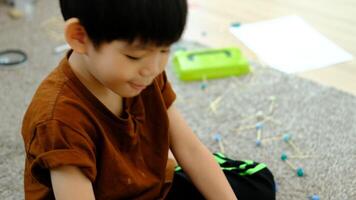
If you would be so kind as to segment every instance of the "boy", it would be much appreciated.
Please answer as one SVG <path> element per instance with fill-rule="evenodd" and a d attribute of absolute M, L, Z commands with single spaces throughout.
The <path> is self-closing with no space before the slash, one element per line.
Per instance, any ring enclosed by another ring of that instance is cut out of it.
<path fill-rule="evenodd" d="M 26 152 L 26 159 L 24 179 L 25 199 L 56 199 L 60 200 L 71 199 L 165 199 L 169 192 L 174 174 L 175 160 L 168 157 L 170 149 L 177 161 L 203 196 L 208 199 L 237 199 L 224 174 L 209 151 L 197 138 L 174 106 L 175 95 L 164 71 L 168 58 L 170 45 L 180 39 L 186 23 L 187 9 L 187 0 L 60 0 L 61 10 L 66 23 L 65 30 L 65 38 L 71 49 L 56 68 L 39 86 L 24 117 L 22 131 Z"/>

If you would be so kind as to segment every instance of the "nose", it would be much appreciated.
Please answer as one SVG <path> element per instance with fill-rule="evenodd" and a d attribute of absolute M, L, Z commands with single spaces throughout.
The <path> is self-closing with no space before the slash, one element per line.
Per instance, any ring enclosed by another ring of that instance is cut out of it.
<path fill-rule="evenodd" d="M 161 55 L 160 54 L 156 54 L 147 59 L 147 62 L 143 64 L 145 65 L 142 69 L 140 74 L 144 77 L 153 77 L 157 76 L 160 72 L 161 59 Z"/>

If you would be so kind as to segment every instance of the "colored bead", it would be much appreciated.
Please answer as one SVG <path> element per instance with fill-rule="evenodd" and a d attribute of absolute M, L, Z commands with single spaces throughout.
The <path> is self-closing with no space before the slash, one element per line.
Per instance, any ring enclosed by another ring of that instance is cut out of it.
<path fill-rule="evenodd" d="M 256 140 L 256 142 L 255 142 L 257 147 L 261 146 L 262 144 L 261 140 Z"/>
<path fill-rule="evenodd" d="M 288 134 L 284 134 L 283 136 L 283 140 L 286 142 L 288 142 L 290 140 L 291 136 Z"/>
<path fill-rule="evenodd" d="M 204 90 L 207 88 L 208 84 L 206 83 L 201 83 L 200 87 L 203 91 Z"/>
<path fill-rule="evenodd" d="M 269 100 L 274 101 L 276 100 L 276 97 L 275 96 L 271 96 L 270 95 Z"/>
<path fill-rule="evenodd" d="M 241 23 L 237 22 L 230 25 L 233 27 L 237 27 L 236 28 L 241 26 Z"/>
<path fill-rule="evenodd" d="M 304 176 L 304 170 L 303 169 L 299 167 L 298 169 L 297 167 L 297 175 L 300 177 Z"/>
<path fill-rule="evenodd" d="M 213 137 L 214 140 L 218 142 L 222 140 L 222 138 L 220 134 L 215 134 Z"/>
<path fill-rule="evenodd" d="M 257 123 L 256 126 L 256 130 L 259 130 L 263 128 L 263 123 Z"/>
<path fill-rule="evenodd" d="M 257 121 L 258 120 L 263 120 L 264 119 L 264 115 L 263 111 L 258 111 L 256 114 Z"/>
<path fill-rule="evenodd" d="M 320 197 L 317 195 L 312 195 L 312 197 L 311 195 L 309 199 L 312 200 L 320 200 Z"/>
<path fill-rule="evenodd" d="M 284 161 L 288 159 L 288 157 L 286 153 L 282 153 L 281 158 L 282 161 Z"/>

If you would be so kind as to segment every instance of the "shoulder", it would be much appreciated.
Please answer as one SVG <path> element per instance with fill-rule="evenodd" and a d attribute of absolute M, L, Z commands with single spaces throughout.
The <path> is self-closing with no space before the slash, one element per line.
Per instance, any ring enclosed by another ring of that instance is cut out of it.
<path fill-rule="evenodd" d="M 37 126 L 46 122 L 53 120 L 58 121 L 66 125 L 79 132 L 89 132 L 89 130 L 82 130 L 90 128 L 90 110 L 86 104 L 77 95 L 68 84 L 68 78 L 58 69 L 56 69 L 44 79 L 36 91 L 25 113 L 22 123 L 22 131 L 25 138 L 32 133 Z"/>

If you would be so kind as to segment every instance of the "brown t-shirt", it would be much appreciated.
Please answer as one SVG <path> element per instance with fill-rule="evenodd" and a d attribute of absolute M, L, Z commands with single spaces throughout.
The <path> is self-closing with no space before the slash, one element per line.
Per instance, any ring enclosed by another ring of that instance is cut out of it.
<path fill-rule="evenodd" d="M 168 159 L 169 141 L 167 108 L 172 104 L 176 97 L 164 72 L 155 78 L 154 82 L 136 97 L 123 99 L 123 113 L 121 117 L 117 117 L 88 90 L 74 74 L 68 62 L 69 53 L 39 86 L 23 119 L 22 134 L 25 146 L 26 154 L 24 177 L 25 200 L 55 199 L 51 183 L 49 169 L 65 165 L 70 165 L 79 167 L 92 183 L 95 195 L 97 200 L 108 199 L 163 199 L 170 187 L 173 176 L 175 163 Z"/>

